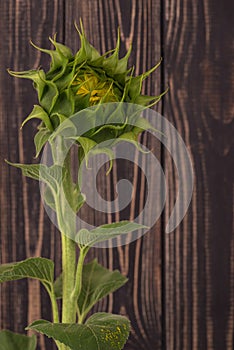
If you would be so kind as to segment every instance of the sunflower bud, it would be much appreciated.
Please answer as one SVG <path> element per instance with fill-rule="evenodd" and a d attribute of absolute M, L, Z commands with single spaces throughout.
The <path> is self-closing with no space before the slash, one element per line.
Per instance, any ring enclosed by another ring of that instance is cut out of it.
<path fill-rule="evenodd" d="M 161 97 L 164 93 L 158 96 L 146 96 L 141 94 L 143 81 L 160 65 L 160 62 L 150 70 L 138 76 L 133 76 L 133 68 L 128 68 L 128 61 L 131 51 L 131 47 L 124 58 L 119 59 L 120 37 L 119 32 L 115 49 L 100 55 L 98 51 L 89 43 L 85 35 L 83 27 L 81 22 L 81 32 L 76 26 L 81 42 L 81 46 L 78 52 L 74 56 L 68 47 L 56 41 L 56 36 L 49 39 L 54 46 L 54 50 L 43 49 L 31 44 L 37 49 L 51 56 L 51 64 L 48 73 L 41 69 L 18 72 L 9 71 L 10 74 L 16 77 L 31 79 L 38 95 L 38 105 L 35 105 L 32 112 L 24 121 L 22 126 L 30 119 L 37 118 L 41 120 L 38 132 L 35 137 L 37 156 L 45 143 L 56 128 L 65 120 L 76 113 L 86 108 L 104 103 L 115 102 L 123 102 L 132 103 L 143 106 L 151 106 L 159 101 Z M 120 132 L 118 132 L 118 136 L 126 133 L 126 129 L 122 127 Z M 138 136 L 134 133 L 134 137 Z"/>

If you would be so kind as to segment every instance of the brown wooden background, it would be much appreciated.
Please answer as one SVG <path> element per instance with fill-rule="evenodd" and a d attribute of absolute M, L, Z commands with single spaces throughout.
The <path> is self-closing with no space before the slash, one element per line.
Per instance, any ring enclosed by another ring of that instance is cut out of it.
<path fill-rule="evenodd" d="M 36 122 L 30 122 L 21 133 L 19 128 L 22 121 L 31 110 L 36 98 L 30 82 L 14 79 L 7 75 L 6 68 L 18 70 L 48 66 L 48 57 L 34 50 L 28 43 L 31 38 L 38 46 L 50 48 L 47 37 L 57 32 L 58 39 L 77 50 L 78 40 L 72 21 L 82 18 L 88 38 L 102 52 L 115 46 L 117 26 L 121 27 L 122 53 L 133 43 L 131 62 L 135 64 L 137 73 L 149 68 L 163 56 L 164 60 L 160 70 L 145 85 L 145 91 L 152 94 L 161 92 L 169 82 L 170 91 L 157 108 L 180 132 L 191 153 L 195 174 L 195 188 L 191 206 L 183 222 L 173 234 L 165 235 L 164 228 L 174 203 L 176 191 L 176 177 L 172 159 L 163 149 L 159 150 L 169 184 L 169 191 L 164 214 L 149 234 L 128 246 L 110 250 L 93 250 L 92 255 L 98 255 L 100 262 L 111 268 L 118 268 L 130 278 L 128 285 L 114 295 L 100 303 L 97 309 L 127 314 L 134 328 L 125 350 L 232 350 L 234 346 L 234 244 L 232 232 L 233 198 L 233 146 L 232 142 L 233 122 L 234 44 L 233 17 L 234 9 L 232 1 L 204 0 L 39 0 L 0 0 L 0 28 L 1 32 L 0 49 L 0 129 L 1 171 L 0 175 L 1 235 L 1 262 L 4 263 L 40 255 L 55 259 L 57 274 L 60 267 L 60 249 L 59 236 L 39 203 L 40 197 L 37 183 L 23 178 L 18 170 L 4 164 L 4 157 L 13 161 L 31 162 L 33 151 L 33 138 Z M 37 318 L 50 318 L 49 301 L 43 289 L 36 282 L 21 281 L 2 285 L 1 290 L 0 327 L 22 332 L 28 323 Z M 144 182 L 139 177 L 137 170 L 132 168 L 132 178 L 138 186 L 138 195 L 144 193 Z M 52 349 L 51 343 L 40 337 L 40 350 Z M 110 190 L 111 180 L 105 185 L 100 178 L 100 184 Z M 129 211 L 132 217 L 136 209 L 133 203 Z M 91 213 L 89 219 L 95 219 L 95 214 Z M 118 173 L 115 167 L 113 177 Z"/>

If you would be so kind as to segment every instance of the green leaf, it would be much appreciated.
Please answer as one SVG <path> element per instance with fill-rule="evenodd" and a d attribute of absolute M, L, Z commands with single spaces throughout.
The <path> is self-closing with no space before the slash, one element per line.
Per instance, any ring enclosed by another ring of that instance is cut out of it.
<path fill-rule="evenodd" d="M 80 314 L 84 318 L 93 306 L 100 300 L 109 294 L 112 293 L 124 285 L 128 280 L 127 278 L 122 275 L 118 270 L 111 271 L 101 266 L 96 259 L 89 263 L 84 265 L 82 279 L 82 287 L 80 295 L 78 301 L 78 305 Z"/>
<path fill-rule="evenodd" d="M 65 168 L 59 165 L 54 165 L 50 167 L 40 164 L 39 167 L 40 167 L 39 172 L 40 180 L 47 184 L 52 191 L 53 192 L 57 193 L 60 192 L 63 180 L 65 175 Z"/>
<path fill-rule="evenodd" d="M 126 234 L 133 231 L 141 229 L 147 228 L 146 226 L 132 222 L 125 220 L 127 221 L 123 221 L 116 223 L 102 225 L 90 231 L 86 229 L 82 229 L 77 233 L 76 238 L 76 242 L 81 246 L 91 246 L 97 243 L 99 243 L 116 237 L 123 234 Z"/>
<path fill-rule="evenodd" d="M 103 154 L 107 155 L 107 156 L 109 159 L 109 164 L 110 164 L 108 169 L 106 173 L 107 176 L 110 172 L 113 166 L 114 153 L 113 152 L 110 148 L 106 147 L 99 147 L 99 146 L 96 148 L 91 150 L 91 155 L 93 156 L 99 154 Z"/>
<path fill-rule="evenodd" d="M 20 334 L 15 333 L 7 330 L 3 330 L 1 331 L 0 332 L 0 350 L 35 350 L 37 341 L 36 336 L 34 335 L 30 337 Z"/>
<path fill-rule="evenodd" d="M 74 195 L 75 209 L 77 213 L 81 207 L 82 207 L 86 200 L 85 196 L 81 193 L 80 192 L 78 188 L 76 187 L 75 187 L 74 191 Z"/>
<path fill-rule="evenodd" d="M 51 134 L 51 133 L 48 129 L 44 127 L 40 127 L 39 131 L 36 134 L 34 138 L 34 142 L 36 149 L 36 155 L 35 157 L 36 159 L 39 155 L 42 149 L 48 140 Z"/>
<path fill-rule="evenodd" d="M 146 228 L 146 226 L 136 223 L 129 221 L 125 220 L 123 221 L 109 224 L 105 224 L 98 227 L 90 231 L 92 233 L 98 235 L 102 235 L 102 234 L 106 235 L 107 234 L 114 235 L 118 234 L 117 235 L 134 231 L 142 228 Z"/>
<path fill-rule="evenodd" d="M 40 106 L 38 105 L 34 105 L 33 111 L 30 114 L 23 122 L 21 126 L 21 129 L 29 120 L 34 119 L 40 119 L 44 123 L 48 130 L 53 131 L 53 127 L 52 125 L 49 117 L 45 110 Z"/>
<path fill-rule="evenodd" d="M 120 32 L 118 29 L 118 35 L 117 40 L 116 47 L 114 51 L 113 55 L 110 56 L 106 58 L 103 62 L 103 67 L 106 72 L 111 75 L 115 74 L 116 70 L 118 66 L 119 61 L 118 57 L 119 58 L 120 40 Z"/>
<path fill-rule="evenodd" d="M 49 113 L 53 110 L 55 104 L 59 96 L 59 92 L 57 88 L 55 83 L 49 80 L 44 80 L 45 85 L 41 97 L 39 97 L 39 101 L 42 107 Z"/>
<path fill-rule="evenodd" d="M 73 92 L 70 90 L 72 89 L 67 89 L 60 93 L 59 98 L 56 102 L 51 113 L 54 114 L 62 115 L 68 117 L 74 114 L 75 102 Z"/>
<path fill-rule="evenodd" d="M 150 69 L 141 75 L 144 77 L 142 78 L 145 79 L 151 74 L 160 66 L 162 61 L 162 56 L 157 64 Z"/>
<path fill-rule="evenodd" d="M 136 99 L 140 94 L 142 89 L 142 84 L 144 79 L 143 75 L 139 75 L 141 76 L 132 77 L 129 81 L 129 85 L 128 89 L 129 96 L 132 102 L 134 103 Z"/>
<path fill-rule="evenodd" d="M 117 66 L 115 70 L 115 75 L 116 75 L 125 74 L 123 73 L 127 74 L 128 70 L 127 71 L 128 65 L 128 60 L 130 56 L 132 49 L 132 47 L 131 44 L 127 53 L 122 59 L 118 60 Z"/>
<path fill-rule="evenodd" d="M 96 313 L 88 319 L 85 324 L 62 324 L 56 323 L 54 324 L 47 321 L 41 320 L 36 321 L 31 324 L 28 329 L 34 330 L 53 338 L 55 340 L 68 346 L 72 350 L 122 350 L 128 338 L 130 330 L 130 324 L 129 320 L 122 316 L 104 313 Z"/>
<path fill-rule="evenodd" d="M 133 135 L 134 133 L 137 137 L 141 132 L 148 130 L 152 130 L 156 132 L 161 134 L 161 135 L 165 136 L 166 135 L 159 130 L 153 127 L 148 120 L 142 117 L 141 117 L 136 120 L 134 128 L 132 129 Z"/>
<path fill-rule="evenodd" d="M 62 298 L 63 282 L 62 274 L 60 274 L 56 279 L 54 283 L 54 292 L 56 299 L 60 299 Z"/>
<path fill-rule="evenodd" d="M 48 185 L 52 191 L 57 191 L 60 189 L 64 176 L 64 169 L 62 166 L 58 165 L 54 165 L 50 167 L 48 167 L 42 164 L 26 164 L 12 163 L 6 160 L 6 161 L 9 165 L 13 166 L 22 170 L 22 174 L 27 177 L 42 181 Z"/>
<path fill-rule="evenodd" d="M 49 187 L 47 186 L 44 191 L 43 194 L 43 199 L 46 205 L 50 207 L 52 210 L 56 211 L 56 208 L 55 201 L 53 193 Z"/>
<path fill-rule="evenodd" d="M 158 101 L 157 102 L 161 99 L 157 96 L 152 96 L 144 95 L 140 95 L 136 97 L 135 102 L 135 103 L 140 105 L 145 106 L 152 105 L 150 104 L 154 102 L 154 101 Z"/>
<path fill-rule="evenodd" d="M 34 82 L 34 86 L 38 93 L 38 97 L 40 101 L 41 98 L 44 90 L 45 84 L 45 74 L 43 70 L 41 69 L 37 69 L 39 70 L 31 70 L 19 72 L 8 70 L 8 73 L 13 76 L 19 78 L 23 78 L 32 80 Z"/>
<path fill-rule="evenodd" d="M 54 82 L 49 80 L 46 80 L 46 76 L 43 70 L 39 69 L 37 70 L 32 70 L 20 72 L 15 72 L 8 70 L 9 74 L 16 77 L 20 78 L 24 78 L 33 80 L 35 89 L 37 90 L 38 94 L 38 98 L 41 105 L 46 112 L 50 113 L 53 108 L 56 101 L 59 95 L 59 92 Z"/>
<path fill-rule="evenodd" d="M 53 284 L 54 276 L 54 265 L 53 261 L 45 258 L 38 257 L 36 258 L 30 258 L 20 262 L 11 263 L 7 264 L 0 265 L 0 283 L 8 281 L 19 280 L 25 278 L 30 278 L 39 280 L 45 285 L 49 287 Z"/>
<path fill-rule="evenodd" d="M 91 149 L 95 147 L 97 144 L 96 142 L 89 138 L 85 137 L 78 136 L 80 137 L 76 137 L 76 139 L 79 143 L 83 149 L 86 160 L 88 160 L 88 155 Z M 87 161 L 86 164 L 87 166 Z"/>
<path fill-rule="evenodd" d="M 50 38 L 49 39 L 55 47 L 57 52 L 58 52 L 62 55 L 68 59 L 72 58 L 73 56 L 72 52 L 71 52 L 70 48 L 69 48 L 66 46 L 56 41 L 56 36 L 55 34 L 54 39 Z"/>
<path fill-rule="evenodd" d="M 100 300 L 109 294 L 112 293 L 124 285 L 128 280 L 127 278 L 122 275 L 118 270 L 111 271 L 103 267 L 94 258 L 94 260 L 84 265 L 83 269 L 82 278 L 82 287 L 78 301 L 79 313 L 83 320 L 92 307 Z M 54 284 L 54 291 L 57 299 L 62 299 L 62 273 L 56 280 Z"/>
<path fill-rule="evenodd" d="M 80 37 L 81 45 L 81 46 L 80 50 L 76 53 L 75 58 L 75 62 L 76 64 L 80 64 L 82 62 L 87 60 L 92 62 L 93 61 L 94 61 L 101 57 L 100 56 L 99 52 L 89 43 L 85 35 L 83 25 L 81 21 L 80 20 L 81 32 L 78 28 L 77 24 L 75 22 L 75 26 L 78 33 Z"/>
<path fill-rule="evenodd" d="M 32 42 L 30 42 L 33 47 L 42 52 L 45 53 L 49 54 L 51 57 L 51 61 L 50 70 L 47 74 L 53 73 L 55 71 L 62 67 L 62 69 L 60 73 L 57 73 L 56 78 L 59 78 L 65 69 L 68 62 L 68 59 L 58 50 L 50 50 L 41 48 L 36 45 L 31 41 Z M 50 39 L 54 45 L 54 41 L 50 38 Z"/>
<path fill-rule="evenodd" d="M 134 127 L 132 131 L 128 132 L 125 133 L 121 135 L 115 140 L 115 144 L 119 143 L 120 142 L 125 141 L 133 144 L 140 152 L 144 153 L 148 153 L 151 151 L 147 151 L 142 148 L 140 144 L 137 140 L 138 134 L 143 131 L 137 127 Z"/>
<path fill-rule="evenodd" d="M 38 180 L 40 179 L 40 164 L 25 164 L 13 163 L 6 160 L 5 160 L 7 164 L 8 164 L 17 168 L 19 168 L 22 170 L 22 174 L 27 177 L 32 178 Z"/>
<path fill-rule="evenodd" d="M 79 143 L 82 148 L 85 159 L 85 163 L 87 168 L 88 168 L 88 163 L 90 156 L 93 156 L 99 154 L 106 154 L 108 157 L 110 162 L 110 166 L 107 172 L 107 174 L 109 173 L 112 168 L 113 158 L 114 160 L 114 154 L 112 150 L 111 152 L 111 149 L 107 147 L 100 147 L 95 141 L 91 139 L 86 137 L 77 136 L 75 137 L 70 137 L 70 139 L 74 139 L 75 140 Z M 81 180 L 81 175 L 80 178 Z"/>

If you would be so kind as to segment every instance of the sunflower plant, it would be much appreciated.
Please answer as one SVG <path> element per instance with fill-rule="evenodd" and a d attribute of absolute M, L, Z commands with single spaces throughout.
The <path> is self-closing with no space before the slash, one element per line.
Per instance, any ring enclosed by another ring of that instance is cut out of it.
<path fill-rule="evenodd" d="M 55 36 L 49 39 L 54 46 L 52 50 L 40 48 L 32 43 L 35 48 L 49 55 L 51 59 L 50 69 L 46 72 L 41 68 L 20 72 L 8 71 L 14 77 L 31 79 L 38 96 L 38 104 L 34 106 L 31 113 L 24 121 L 22 125 L 34 118 L 41 120 L 34 138 L 36 158 L 40 155 L 45 145 L 50 145 L 53 162 L 50 166 L 43 164 L 24 164 L 8 163 L 21 169 L 24 175 L 42 182 L 46 187 L 43 198 L 46 204 L 57 216 L 57 225 L 61 233 L 62 251 L 62 270 L 60 276 L 54 277 L 54 262 L 40 256 L 0 266 L 0 282 L 31 278 L 39 280 L 47 291 L 51 301 L 53 320 L 36 320 L 26 328 L 43 334 L 53 339 L 60 350 L 114 350 L 123 349 L 130 333 L 130 322 L 126 317 L 102 312 L 92 314 L 92 308 L 101 299 L 121 287 L 128 281 L 118 270 L 110 271 L 99 264 L 96 260 L 85 262 L 88 251 L 95 244 L 145 227 L 134 222 L 124 221 L 103 225 L 90 230 L 82 228 L 77 232 L 74 220 L 68 214 L 66 204 L 75 217 L 85 202 L 85 198 L 81 191 L 79 181 L 75 182 L 72 175 L 71 150 L 66 146 L 69 139 L 77 146 L 79 162 L 87 158 L 97 145 L 109 140 L 112 145 L 123 140 L 133 142 L 137 147 L 137 139 L 139 134 L 150 127 L 149 123 L 137 112 L 158 102 L 163 94 L 156 96 L 147 96 L 142 94 L 142 82 L 161 64 L 138 76 L 134 76 L 134 68 L 128 68 L 128 61 L 131 51 L 131 47 L 123 58 L 119 58 L 120 34 L 115 49 L 101 55 L 87 40 L 81 23 L 81 30 L 76 26 L 81 42 L 80 49 L 74 55 L 68 46 L 58 43 Z M 7 331 L 0 331 L 0 343 L 4 345 L 5 350 L 13 349 L 16 342 L 19 350 L 35 350 L 37 338 L 24 336 Z M 123 103 L 138 105 L 140 109 L 129 114 L 128 119 L 119 107 Z M 103 116 L 103 121 L 97 120 L 97 111 L 103 106 L 110 106 L 111 113 Z M 71 123 L 73 116 L 85 111 L 77 126 Z M 59 133 L 66 125 L 66 137 L 57 142 Z M 108 154 L 111 160 L 111 150 L 101 146 L 98 151 Z M 58 155 L 62 153 L 66 155 L 61 160 Z M 61 299 L 61 308 L 59 308 L 59 299 Z"/>

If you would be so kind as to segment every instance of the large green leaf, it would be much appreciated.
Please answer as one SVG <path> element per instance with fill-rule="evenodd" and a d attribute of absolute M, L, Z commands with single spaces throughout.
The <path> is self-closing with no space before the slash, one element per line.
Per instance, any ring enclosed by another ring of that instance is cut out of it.
<path fill-rule="evenodd" d="M 81 246 L 91 246 L 97 243 L 99 243 L 116 237 L 120 235 L 135 231 L 136 230 L 148 228 L 146 226 L 136 223 L 125 220 L 120 222 L 109 224 L 102 225 L 90 231 L 86 229 L 82 229 L 77 233 L 76 238 L 77 243 Z"/>
<path fill-rule="evenodd" d="M 72 350 L 122 350 L 128 338 L 130 330 L 130 324 L 129 320 L 122 316 L 104 313 L 96 313 L 88 319 L 85 324 L 62 324 L 56 323 L 54 324 L 44 320 L 34 321 L 28 328 L 36 331 L 51 337 L 55 340 L 66 345 Z"/>
<path fill-rule="evenodd" d="M 35 350 L 37 341 L 36 342 L 36 337 L 34 334 L 32 337 L 28 337 L 24 335 L 15 333 L 7 330 L 3 330 L 1 331 L 0 332 L 0 350 Z"/>
<path fill-rule="evenodd" d="M 52 286 L 54 278 L 54 263 L 50 260 L 45 258 L 37 257 L 35 258 L 30 258 L 20 262 L 11 263 L 7 264 L 0 265 L 0 283 L 7 281 L 19 280 L 25 278 L 31 278 L 40 280 L 43 284 L 49 288 Z"/>
<path fill-rule="evenodd" d="M 118 270 L 111 271 L 103 267 L 94 258 L 94 260 L 84 265 L 83 269 L 82 278 L 82 287 L 78 301 L 79 313 L 83 320 L 91 308 L 100 300 L 109 294 L 115 291 L 124 285 L 128 280 L 127 278 L 122 275 Z M 57 298 L 62 298 L 62 274 L 56 280 L 54 284 L 54 290 Z"/>
<path fill-rule="evenodd" d="M 118 270 L 112 271 L 105 268 L 98 264 L 96 259 L 91 262 L 85 265 L 83 269 L 82 283 L 82 287 L 80 295 L 78 299 L 78 305 L 81 317 L 85 317 L 89 311 L 99 300 L 123 286 L 128 280 L 127 278 L 122 275 Z"/>

